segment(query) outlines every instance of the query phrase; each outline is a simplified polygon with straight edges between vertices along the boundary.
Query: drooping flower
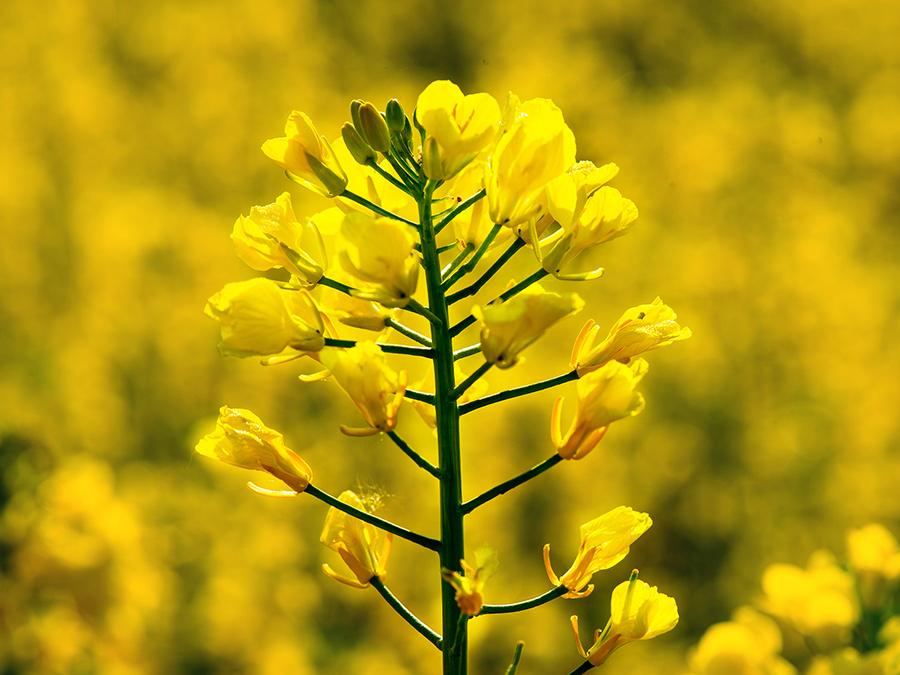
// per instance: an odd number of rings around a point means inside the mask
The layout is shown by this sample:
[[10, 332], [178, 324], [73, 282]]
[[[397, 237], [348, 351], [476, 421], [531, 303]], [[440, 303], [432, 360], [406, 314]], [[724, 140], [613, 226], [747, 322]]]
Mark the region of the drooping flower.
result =
[[594, 348], [593, 343], [599, 330], [593, 319], [587, 322], [575, 342], [570, 362], [571, 367], [578, 372], [579, 377], [600, 367], [610, 361], [615, 360], [625, 363], [631, 358], [647, 351], [655, 350], [691, 336], [691, 330], [678, 325], [675, 312], [657, 297], [652, 303], [636, 306], [626, 311], [610, 330], [605, 340]]
[[209, 299], [204, 313], [220, 322], [221, 340], [217, 346], [221, 355], [242, 357], [274, 355], [289, 349], [298, 352], [316, 352], [324, 347], [324, 325], [320, 314], [309, 293], [303, 290], [290, 290], [281, 288], [276, 282], [263, 278], [257, 278], [245, 281], [230, 283]]
[[341, 228], [339, 260], [344, 270], [369, 286], [354, 294], [359, 297], [377, 302], [388, 308], [398, 308], [406, 306], [416, 289], [419, 267], [419, 258], [414, 249], [415, 239], [408, 226], [391, 219], [381, 217], [373, 218], [359, 212], [354, 211], [346, 214]]
[[543, 187], [575, 163], [575, 140], [558, 107], [546, 99], [533, 99], [520, 104], [517, 97], [511, 95], [504, 113], [500, 136], [485, 166], [484, 183], [491, 218], [496, 223], [510, 227], [524, 223], [536, 215], [540, 207]]
[[480, 612], [484, 604], [482, 592], [486, 583], [496, 571], [499, 565], [496, 551], [486, 544], [475, 551], [475, 567], [470, 566], [464, 559], [460, 561], [464, 575], [444, 568], [442, 574], [444, 580], [451, 584], [456, 591], [455, 599], [463, 614], [470, 616], [475, 616]]
[[[347, 585], [358, 588], [367, 588], [372, 578], [377, 577], [383, 580], [386, 575], [386, 565], [392, 545], [393, 535], [379, 530], [374, 525], [365, 522], [332, 506], [327, 513], [325, 524], [320, 539], [321, 543], [339, 554], [354, 575], [355, 579], [342, 576], [333, 571], [329, 565], [323, 564], [323, 571], [329, 576]], [[352, 491], [346, 490], [338, 497], [340, 501], [361, 511], [369, 512], [362, 500]]]
[[618, 585], [613, 591], [611, 601], [611, 617], [603, 631], [595, 631], [593, 644], [587, 651], [583, 647], [579, 636], [577, 616], [572, 616], [571, 621], [579, 653], [594, 666], [600, 666], [616, 648], [633, 641], [651, 639], [672, 630], [678, 622], [679, 618], [675, 600], [638, 579], [638, 571], [634, 569], [629, 580]]
[[285, 170], [290, 179], [305, 187], [326, 197], [334, 197], [340, 195], [346, 188], [347, 178], [328, 141], [318, 133], [308, 116], [301, 111], [292, 111], [285, 126], [285, 137], [267, 140], [262, 147], [263, 152]]
[[611, 423], [623, 418], [636, 415], [644, 409], [644, 397], [635, 389], [648, 370], [648, 364], [643, 358], [637, 358], [627, 366], [614, 360], [586, 374], [577, 381], [577, 406], [576, 413], [565, 436], [561, 430], [561, 413], [564, 396], [559, 396], [554, 406], [551, 421], [551, 437], [559, 455], [565, 459], [580, 459], [587, 455], [602, 439]]
[[435, 180], [446, 180], [454, 176], [473, 159], [494, 139], [499, 126], [501, 114], [499, 106], [493, 97], [483, 92], [465, 96], [457, 85], [447, 80], [439, 80], [430, 84], [419, 96], [416, 109], [416, 120], [427, 131], [423, 148], [423, 167], [428, 178]]
[[195, 448], [198, 453], [241, 468], [264, 471], [283, 481], [296, 493], [303, 492], [312, 480], [312, 471], [307, 463], [285, 445], [283, 435], [264, 425], [260, 418], [248, 410], [230, 408], [224, 405], [220, 410], [215, 431], [202, 438]]
[[[315, 285], [321, 278], [327, 265], [324, 242], [317, 228], [310, 222], [303, 224], [298, 222], [293, 210], [289, 192], [284, 192], [273, 204], [253, 207], [249, 216], [240, 216], [235, 223], [231, 236], [238, 256], [253, 269], [260, 271], [281, 267], [286, 269], [300, 281], [310, 286]], [[312, 256], [301, 242], [305, 238], [309, 239], [316, 249]]]
[[880, 524], [872, 523], [849, 533], [847, 539], [849, 564], [858, 579], [863, 605], [870, 610], [875, 610], [881, 607], [890, 596], [892, 590], [900, 579], [900, 544], [890, 531]]
[[486, 361], [500, 368], [509, 368], [517, 363], [519, 353], [542, 336], [548, 328], [561, 319], [582, 309], [584, 302], [576, 293], [558, 294], [546, 291], [537, 283], [506, 301], [473, 307], [472, 314], [482, 322], [481, 339], [482, 352]]
[[393, 430], [397, 421], [397, 415], [404, 398], [408, 380], [407, 371], [395, 372], [389, 367], [383, 352], [372, 342], [364, 341], [349, 349], [327, 348], [321, 351], [318, 358], [361, 412], [371, 428], [356, 429], [342, 426], [340, 430], [349, 435], [364, 436]]
[[554, 585], [565, 587], [570, 591], [561, 597], [578, 598], [585, 597], [593, 591], [593, 585], [588, 585], [593, 574], [598, 571], [610, 568], [622, 560], [628, 553], [631, 545], [652, 525], [652, 520], [648, 514], [635, 511], [628, 507], [621, 506], [581, 526], [581, 544], [573, 564], [562, 577], [557, 577], [553, 571], [549, 556], [550, 545], [546, 544], [543, 549], [545, 566], [550, 580]]

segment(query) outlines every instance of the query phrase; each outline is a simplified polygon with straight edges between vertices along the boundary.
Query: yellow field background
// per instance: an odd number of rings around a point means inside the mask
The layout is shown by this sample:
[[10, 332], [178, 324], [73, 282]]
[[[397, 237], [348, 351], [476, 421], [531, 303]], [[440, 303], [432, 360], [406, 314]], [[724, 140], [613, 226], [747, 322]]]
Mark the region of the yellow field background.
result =
[[[340, 561], [317, 542], [326, 507], [311, 498], [272, 501], [246, 491], [245, 474], [191, 455], [222, 404], [252, 409], [312, 465], [317, 486], [334, 493], [361, 486], [384, 492], [383, 516], [435, 536], [438, 524], [433, 481], [385, 440], [344, 438], [338, 424], [359, 425], [359, 413], [330, 383], [300, 384], [313, 365], [301, 361], [270, 368], [217, 356], [217, 326], [203, 314], [204, 301], [227, 283], [255, 275], [234, 256], [229, 234], [236, 217], [290, 189], [298, 215], [311, 215], [329, 204], [289, 183], [258, 147], [281, 132], [291, 109], [304, 110], [326, 136], [336, 139], [353, 97], [383, 105], [396, 96], [411, 114], [419, 92], [434, 79], [452, 79], [467, 93], [551, 98], [562, 109], [578, 143], [578, 158], [622, 167], [613, 183], [642, 213], [631, 233], [591, 253], [607, 274], [588, 285], [545, 284], [581, 293], [589, 308], [556, 326], [516, 369], [487, 377], [493, 391], [566, 372], [572, 342], [588, 316], [605, 330], [626, 308], [662, 297], [695, 336], [651, 354], [642, 415], [616, 423], [596, 450], [481, 508], [470, 518], [467, 548], [489, 542], [499, 553], [501, 569], [487, 588], [488, 603], [513, 602], [548, 590], [540, 549], [549, 541], [558, 573], [578, 549], [578, 525], [623, 503], [651, 514], [655, 524], [620, 565], [596, 577], [593, 597], [471, 622], [472, 674], [503, 674], [518, 638], [527, 641], [520, 674], [566, 674], [579, 663], [567, 617], [578, 612], [584, 637], [607, 620], [609, 591], [638, 566], [642, 578], [677, 599], [683, 621], [671, 634], [617, 652], [604, 668], [613, 673], [678, 673], [686, 670], [685, 653], [707, 626], [758, 597], [761, 571], [775, 560], [802, 565], [821, 546], [843, 553], [846, 530], [877, 520], [900, 536], [900, 7], [893, 0], [603, 1], [488, 0], [456, 2], [264, 0], [6, 0], [0, 10], [0, 674], [436, 674], [440, 658], [372, 591], [351, 590], [324, 577], [319, 566]], [[465, 493], [470, 497], [552, 455], [549, 412], [559, 392], [574, 409], [574, 384], [464, 417]], [[424, 620], [438, 628], [438, 569], [433, 555], [396, 541], [386, 582]], [[401, 412], [400, 432], [429, 458], [431, 435], [408, 404]], [[522, 251], [492, 290], [535, 269], [530, 254]]]

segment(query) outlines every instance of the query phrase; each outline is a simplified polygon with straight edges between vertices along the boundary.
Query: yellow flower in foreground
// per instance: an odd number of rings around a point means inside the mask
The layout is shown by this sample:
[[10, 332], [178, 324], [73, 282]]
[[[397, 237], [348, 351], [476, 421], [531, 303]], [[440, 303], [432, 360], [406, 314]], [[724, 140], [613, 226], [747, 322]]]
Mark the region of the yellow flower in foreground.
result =
[[582, 309], [584, 302], [576, 293], [558, 294], [545, 291], [540, 285], [536, 284], [503, 302], [494, 302], [483, 307], [475, 306], [472, 310], [473, 315], [482, 322], [481, 339], [482, 352], [485, 360], [501, 368], [509, 368], [517, 362], [519, 353], [542, 336], [547, 329], [561, 319]]
[[513, 228], [535, 216], [540, 208], [543, 187], [574, 164], [576, 147], [574, 136], [565, 122], [561, 110], [548, 99], [533, 99], [520, 104], [518, 99], [511, 95], [504, 116], [501, 134], [485, 166], [484, 183], [491, 218], [496, 223]]
[[[494, 139], [499, 126], [501, 115], [499, 105], [493, 97], [485, 93], [481, 93], [464, 96], [458, 85], [446, 80], [440, 80], [432, 83], [419, 95], [416, 108], [416, 119], [426, 132], [426, 140], [423, 146], [423, 166], [428, 177], [434, 180], [445, 180], [454, 176]], [[435, 143], [430, 143], [427, 139], [433, 139]]]
[[[323, 565], [323, 571], [329, 576], [350, 586], [360, 588], [368, 587], [371, 579], [377, 577], [383, 580], [386, 575], [386, 565], [393, 539], [393, 534], [381, 532], [374, 526], [331, 506], [327, 514], [325, 524], [320, 539], [321, 543], [338, 553], [357, 579], [347, 578], [334, 572], [327, 564]], [[343, 492], [339, 497], [340, 501], [362, 511], [368, 512], [362, 500], [353, 492], [348, 490]], [[379, 546], [379, 537], [384, 537]]]
[[200, 440], [194, 450], [199, 453], [237, 467], [268, 472], [285, 483], [297, 493], [303, 492], [312, 479], [312, 472], [308, 464], [285, 445], [281, 434], [265, 426], [257, 416], [248, 410], [231, 408], [224, 406], [220, 409], [216, 430]]
[[795, 675], [796, 669], [787, 661], [781, 658], [782, 640], [781, 631], [774, 620], [748, 607], [742, 607], [735, 612], [733, 620], [714, 624], [706, 630], [690, 659], [691, 675]]
[[564, 397], [560, 396], [555, 403], [551, 419], [551, 437], [559, 455], [565, 459], [580, 459], [587, 455], [602, 439], [611, 423], [620, 419], [638, 414], [644, 407], [644, 397], [634, 389], [648, 371], [648, 363], [639, 357], [627, 365], [614, 361], [584, 375], [577, 382], [577, 407], [575, 416], [566, 434], [561, 433], [561, 413]]
[[611, 617], [603, 631], [596, 630], [592, 647], [585, 651], [580, 640], [577, 616], [572, 616], [571, 620], [579, 653], [594, 666], [600, 666], [615, 649], [631, 641], [650, 639], [669, 631], [677, 625], [679, 618], [675, 600], [638, 579], [638, 571], [634, 569], [629, 580], [618, 585], [613, 591], [611, 601]]
[[495, 573], [499, 565], [496, 551], [486, 544], [475, 551], [475, 568], [471, 567], [465, 560], [459, 561], [465, 575], [443, 568], [442, 573], [444, 580], [451, 584], [456, 591], [456, 601], [463, 614], [470, 616], [475, 616], [480, 612], [484, 604], [482, 593], [484, 587], [489, 578]]
[[263, 152], [285, 170], [289, 178], [313, 191], [328, 197], [338, 196], [346, 189], [347, 177], [337, 160], [330, 145], [324, 136], [319, 135], [308, 116], [304, 112], [293, 111], [289, 117], [285, 127], [285, 137], [267, 140], [262, 147]]
[[[324, 244], [317, 228], [311, 223], [299, 224], [294, 214], [289, 193], [285, 192], [271, 205], [252, 207], [249, 217], [240, 216], [235, 223], [231, 236], [238, 256], [253, 269], [260, 271], [281, 267], [286, 269], [293, 275], [310, 286], [316, 284], [322, 276], [327, 263]], [[315, 240], [317, 261], [303, 248], [302, 241], [304, 236]]]
[[900, 545], [895, 537], [881, 524], [870, 524], [848, 533], [848, 561], [852, 570], [858, 578], [863, 604], [867, 609], [874, 610], [882, 606], [900, 577]]
[[812, 555], [807, 569], [787, 564], [773, 564], [763, 573], [762, 584], [765, 597], [762, 609], [788, 621], [822, 651], [829, 651], [849, 643], [852, 630], [859, 619], [860, 610], [853, 576], [839, 567], [831, 554], [825, 551], [818, 551]]
[[570, 598], [586, 597], [593, 591], [593, 585], [588, 585], [593, 574], [598, 571], [608, 569], [622, 560], [630, 550], [630, 545], [652, 526], [652, 520], [648, 514], [635, 511], [628, 507], [621, 506], [581, 526], [581, 545], [571, 568], [559, 579], [553, 571], [549, 556], [550, 545], [546, 544], [543, 550], [545, 566], [551, 582], [557, 586], [565, 586], [570, 592], [561, 597]]
[[396, 426], [398, 411], [403, 401], [408, 381], [407, 371], [402, 371], [398, 374], [389, 367], [382, 351], [372, 342], [364, 341], [349, 349], [327, 348], [322, 350], [318, 358], [361, 412], [371, 428], [355, 429], [342, 426], [341, 430], [346, 434], [360, 436], [390, 431]]
[[339, 260], [344, 270], [356, 278], [369, 284], [369, 289], [355, 293], [359, 297], [377, 302], [388, 308], [403, 308], [409, 301], [416, 288], [419, 268], [419, 258], [414, 249], [416, 241], [409, 226], [387, 218], [373, 218], [359, 212], [354, 211], [346, 214], [341, 228]]
[[209, 299], [204, 313], [220, 322], [221, 340], [217, 346], [222, 355], [240, 357], [273, 355], [288, 349], [304, 352], [315, 352], [324, 348], [324, 325], [320, 314], [310, 295], [304, 290], [285, 290], [269, 279], [257, 278], [246, 281], [230, 283]]
[[626, 311], [610, 330], [605, 340], [594, 348], [593, 343], [599, 329], [592, 320], [588, 321], [575, 342], [569, 366], [578, 371], [580, 377], [614, 359], [626, 363], [631, 357], [666, 346], [675, 341], [686, 339], [692, 335], [690, 329], [680, 327], [676, 322], [676, 313], [657, 297], [652, 303], [637, 306]]

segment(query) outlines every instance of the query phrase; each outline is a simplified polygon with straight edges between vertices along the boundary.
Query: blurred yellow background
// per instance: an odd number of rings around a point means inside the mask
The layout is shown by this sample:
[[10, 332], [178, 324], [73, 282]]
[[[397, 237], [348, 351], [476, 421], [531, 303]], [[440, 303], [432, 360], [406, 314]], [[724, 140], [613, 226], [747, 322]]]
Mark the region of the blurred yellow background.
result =
[[[511, 602], [547, 591], [540, 549], [548, 541], [561, 562], [575, 554], [580, 524], [622, 503], [652, 514], [655, 524], [618, 567], [597, 577], [594, 597], [472, 622], [472, 673], [503, 673], [519, 637], [527, 641], [521, 673], [568, 673], [578, 662], [567, 617], [577, 611], [585, 632], [606, 622], [609, 590], [637, 566], [643, 578], [678, 600], [683, 622], [661, 639], [622, 650], [605, 667], [612, 672], [669, 673], [684, 670], [684, 652], [708, 626], [758, 596], [760, 572], [774, 560], [801, 564], [820, 545], [841, 552], [846, 530], [876, 520], [900, 534], [900, 342], [900, 5], [890, 0], [595, 1], [481, 0], [477, 2], [8, 0], [0, 12], [0, 674], [436, 673], [437, 654], [386, 607], [376, 593], [336, 585], [318, 570], [332, 553], [317, 543], [326, 508], [312, 499], [267, 500], [244, 489], [245, 475], [191, 456], [221, 404], [253, 409], [314, 467], [317, 485], [331, 492], [372, 485], [389, 494], [382, 515], [428, 533], [438, 531], [432, 484], [386, 440], [343, 438], [336, 427], [359, 417], [332, 385], [298, 383], [306, 364], [271, 367], [217, 356], [217, 327], [202, 312], [206, 299], [228, 282], [254, 276], [234, 255], [229, 237], [234, 218], [290, 189], [298, 215], [315, 213], [328, 203], [291, 185], [259, 149], [295, 108], [308, 112], [322, 133], [336, 138], [354, 97], [383, 105], [394, 96], [411, 112], [419, 92], [434, 79], [452, 79], [466, 92], [553, 98], [576, 135], [579, 158], [622, 167], [615, 184], [642, 212], [634, 231], [593, 253], [607, 275], [575, 289], [589, 308], [557, 327], [511, 372], [489, 377], [493, 390], [565, 372], [572, 341], [588, 315], [607, 327], [627, 308], [661, 295], [695, 337], [649, 356], [645, 412], [614, 427], [596, 450], [481, 508], [469, 521], [468, 548], [490, 542], [500, 553], [501, 569], [488, 588], [488, 602]], [[568, 386], [466, 416], [466, 493], [472, 496], [550, 456], [549, 417], [553, 399]], [[407, 605], [436, 627], [439, 578], [433, 557], [399, 541], [391, 557], [389, 584]], [[431, 438], [410, 408], [400, 414], [418, 448]], [[523, 278], [534, 263], [522, 253], [508, 275]]]

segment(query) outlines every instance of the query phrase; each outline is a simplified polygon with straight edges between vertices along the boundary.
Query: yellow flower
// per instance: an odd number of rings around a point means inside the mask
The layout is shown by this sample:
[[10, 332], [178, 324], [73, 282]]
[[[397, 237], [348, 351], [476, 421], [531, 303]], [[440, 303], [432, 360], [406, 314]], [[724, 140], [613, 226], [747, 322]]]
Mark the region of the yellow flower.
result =
[[377, 302], [388, 308], [403, 308], [409, 301], [416, 288], [419, 268], [419, 256], [414, 252], [415, 239], [408, 226], [391, 219], [381, 217], [373, 218], [359, 212], [353, 211], [345, 215], [340, 234], [339, 260], [344, 270], [356, 278], [370, 285], [354, 295]]
[[849, 643], [852, 629], [859, 619], [860, 609], [853, 576], [838, 566], [827, 551], [817, 551], [811, 558], [807, 569], [787, 564], [774, 564], [767, 568], [762, 579], [763, 590], [766, 597], [762, 608], [773, 615], [784, 618], [821, 650], [829, 651]]
[[484, 604], [482, 592], [487, 581], [496, 571], [499, 564], [495, 550], [486, 544], [475, 551], [475, 568], [471, 567], [465, 560], [459, 561], [465, 575], [443, 568], [442, 573], [444, 580], [451, 584], [456, 591], [455, 599], [463, 614], [470, 616], [475, 616], [480, 612]]
[[257, 416], [248, 410], [231, 408], [224, 406], [220, 409], [216, 430], [200, 440], [195, 449], [199, 453], [237, 467], [268, 472], [285, 483], [294, 491], [299, 493], [304, 491], [312, 479], [312, 472], [308, 464], [285, 445], [281, 434], [265, 426]]
[[782, 646], [781, 632], [776, 622], [752, 608], [742, 607], [735, 612], [733, 620], [714, 624], [706, 630], [690, 659], [691, 674], [696, 675], [795, 675], [796, 670], [791, 664], [780, 657]]
[[638, 571], [634, 569], [629, 580], [618, 585], [613, 591], [611, 601], [611, 617], [603, 631], [596, 630], [592, 647], [585, 651], [580, 640], [577, 617], [572, 615], [571, 620], [579, 653], [594, 666], [600, 666], [615, 649], [631, 641], [650, 639], [669, 631], [677, 625], [679, 618], [675, 600], [638, 579]]
[[[355, 576], [356, 580], [336, 574], [327, 564], [323, 565], [323, 571], [329, 576], [341, 582], [356, 588], [366, 588], [374, 576], [384, 580], [386, 573], [386, 565], [393, 539], [393, 534], [381, 532], [383, 538], [379, 547], [379, 530], [374, 526], [331, 506], [327, 514], [325, 524], [320, 539], [321, 543], [339, 554]], [[353, 492], [348, 490], [343, 492], [339, 497], [340, 501], [362, 511], [368, 512], [362, 500]]]
[[873, 523], [848, 533], [848, 555], [850, 567], [857, 577], [864, 606], [872, 611], [880, 608], [888, 597], [892, 588], [900, 577], [900, 545], [895, 537], [882, 525]]
[[578, 371], [579, 377], [613, 360], [627, 363], [630, 358], [647, 351], [655, 350], [691, 336], [691, 330], [677, 325], [675, 312], [657, 297], [651, 304], [640, 305], [627, 310], [613, 326], [605, 340], [593, 348], [593, 343], [599, 329], [591, 319], [587, 322], [575, 342], [569, 366]]
[[280, 288], [275, 282], [261, 277], [246, 281], [230, 283], [209, 299], [204, 313], [220, 322], [221, 340], [217, 346], [222, 355], [242, 357], [272, 355], [288, 349], [300, 352], [314, 352], [324, 348], [324, 327], [320, 313], [308, 292], [301, 290], [288, 290]]
[[546, 291], [538, 283], [503, 302], [495, 302], [482, 307], [474, 306], [471, 313], [482, 322], [481, 339], [482, 352], [486, 361], [500, 368], [509, 368], [517, 363], [519, 353], [542, 336], [547, 329], [561, 319], [582, 309], [584, 302], [575, 292], [562, 295]]
[[[272, 205], [252, 207], [249, 217], [240, 216], [235, 223], [232, 236], [237, 255], [252, 268], [259, 271], [282, 267], [309, 286], [315, 285], [322, 276], [327, 263], [324, 244], [317, 228], [312, 223], [300, 224], [294, 214], [289, 193], [283, 192]], [[317, 248], [316, 257], [323, 262], [318, 262], [303, 248], [302, 241], [305, 235], [313, 237]]]
[[430, 84], [418, 97], [415, 117], [426, 133], [426, 139], [423, 145], [423, 164], [427, 177], [436, 180], [445, 180], [451, 178], [476, 157], [494, 138], [498, 129], [501, 115], [498, 103], [489, 94], [481, 93], [464, 96], [459, 87], [448, 80], [440, 80]]
[[540, 208], [543, 187], [575, 163], [575, 140], [558, 107], [546, 99], [533, 99], [520, 104], [517, 98], [511, 94], [505, 113], [500, 136], [485, 166], [484, 183], [491, 218], [495, 222], [512, 228], [535, 216]]
[[371, 428], [355, 429], [342, 426], [341, 430], [348, 435], [364, 436], [393, 430], [396, 424], [398, 411], [403, 401], [408, 381], [407, 371], [402, 371], [398, 374], [389, 367], [382, 351], [372, 342], [364, 341], [349, 349], [330, 348], [322, 350], [318, 358], [361, 412]]
[[550, 545], [546, 544], [543, 549], [545, 568], [552, 583], [557, 586], [564, 586], [570, 591], [561, 597], [567, 598], [584, 598], [592, 592], [593, 586], [588, 584], [593, 574], [598, 571], [610, 568], [622, 560], [630, 550], [630, 546], [652, 525], [652, 520], [648, 514], [635, 511], [628, 507], [621, 506], [581, 526], [581, 545], [572, 566], [562, 577], [557, 577], [552, 569], [549, 556]]
[[612, 422], [627, 417], [636, 415], [644, 409], [644, 397], [634, 389], [646, 373], [649, 366], [644, 359], [639, 358], [626, 365], [613, 361], [581, 377], [576, 384], [578, 397], [576, 413], [567, 433], [563, 436], [561, 430], [561, 413], [564, 397], [560, 396], [555, 403], [551, 420], [551, 436], [559, 455], [565, 459], [580, 459], [587, 455], [601, 440]]
[[347, 177], [336, 158], [328, 141], [318, 133], [308, 116], [304, 112], [293, 111], [289, 117], [285, 127], [285, 137], [267, 140], [261, 148], [267, 156], [285, 169], [289, 178], [313, 191], [328, 197], [338, 196], [346, 189]]

